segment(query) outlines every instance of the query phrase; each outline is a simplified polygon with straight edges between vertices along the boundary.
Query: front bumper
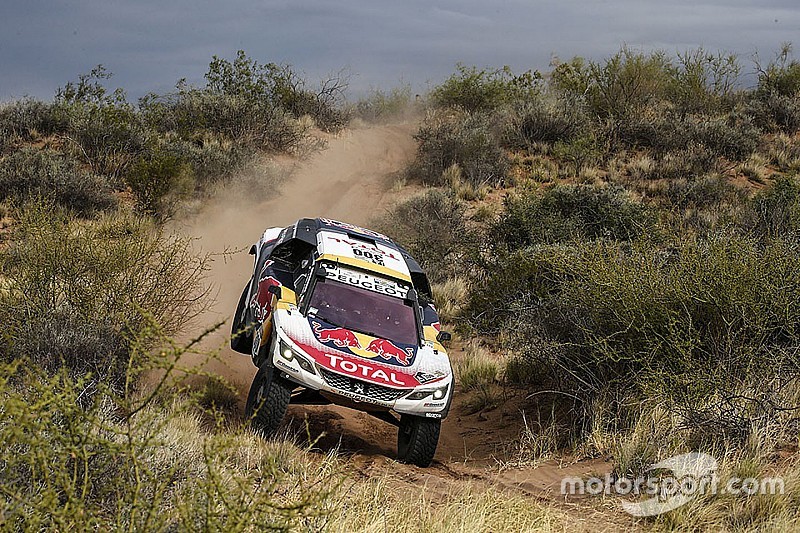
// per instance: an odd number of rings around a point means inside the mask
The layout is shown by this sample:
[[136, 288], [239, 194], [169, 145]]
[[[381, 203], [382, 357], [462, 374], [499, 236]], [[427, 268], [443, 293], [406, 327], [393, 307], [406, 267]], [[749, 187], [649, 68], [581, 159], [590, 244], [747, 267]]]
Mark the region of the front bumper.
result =
[[400, 414], [406, 414], [431, 418], [445, 418], [448, 412], [453, 392], [452, 374], [434, 383], [426, 384], [411, 388], [402, 388], [392, 387], [357, 378], [324, 366], [307, 354], [290, 339], [280, 335], [272, 348], [271, 359], [275, 367], [288, 379], [306, 388], [327, 393], [327, 397], [341, 397], [344, 404], [358, 408], [362, 405], [365, 411], [377, 409], [392, 410]]

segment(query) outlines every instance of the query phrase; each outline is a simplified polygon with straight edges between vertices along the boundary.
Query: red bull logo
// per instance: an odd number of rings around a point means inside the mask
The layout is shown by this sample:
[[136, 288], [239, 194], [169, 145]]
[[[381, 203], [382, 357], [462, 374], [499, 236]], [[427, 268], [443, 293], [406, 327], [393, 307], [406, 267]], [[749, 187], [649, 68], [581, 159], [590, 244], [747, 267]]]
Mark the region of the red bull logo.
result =
[[272, 301], [275, 296], [268, 291], [270, 286], [281, 286], [280, 282], [272, 276], [268, 276], [259, 280], [257, 291], [252, 300], [251, 307], [254, 308], [257, 319], [263, 321], [272, 313]]
[[341, 348], [348, 347], [356, 347], [361, 348], [360, 343], [353, 332], [344, 328], [337, 327], [333, 328], [323, 329], [319, 323], [313, 322], [312, 326], [317, 337], [322, 342], [327, 342], [331, 341], [337, 346]]
[[366, 350], [375, 353], [381, 357], [388, 360], [394, 357], [397, 361], [406, 366], [410, 364], [409, 360], [414, 354], [413, 348], [407, 348], [404, 350], [400, 348], [390, 341], [385, 339], [375, 339], [367, 346]]

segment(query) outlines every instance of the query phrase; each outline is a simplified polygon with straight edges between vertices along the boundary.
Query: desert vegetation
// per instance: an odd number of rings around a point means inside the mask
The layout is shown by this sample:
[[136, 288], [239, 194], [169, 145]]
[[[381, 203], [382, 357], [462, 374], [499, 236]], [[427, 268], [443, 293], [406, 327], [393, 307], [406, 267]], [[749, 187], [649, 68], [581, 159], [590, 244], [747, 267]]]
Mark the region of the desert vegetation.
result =
[[[785, 45], [772, 61], [745, 66], [738, 57], [695, 50], [673, 56], [624, 48], [604, 61], [558, 60], [544, 73], [460, 67], [430, 94], [426, 116], [417, 135], [418, 154], [407, 170], [408, 180], [430, 188], [393, 211], [387, 219], [402, 221], [393, 234], [424, 262], [443, 288], [453, 280], [468, 286], [466, 303], [456, 306], [440, 301], [463, 336], [480, 338], [486, 347], [471, 344], [460, 372], [462, 386], [482, 389], [478, 407], [490, 410], [498, 405], [491, 387], [519, 387], [537, 401], [540, 424], [529, 440], [548, 443], [549, 451], [536, 446], [536, 456], [554, 452], [586, 457], [611, 456], [617, 475], [635, 478], [651, 463], [690, 450], [711, 450], [724, 459], [728, 473], [749, 465], [751, 473], [772, 471], [781, 452], [797, 450], [798, 370], [797, 229], [800, 66]], [[779, 529], [797, 519], [797, 508], [790, 500], [709, 498], [655, 520], [654, 525], [670, 528]], [[779, 463], [788, 480], [797, 476], [797, 459]], [[755, 73], [756, 86], [747, 88], [740, 77], [747, 67]], [[417, 214], [412, 228], [405, 215], [410, 208]]]
[[[241, 52], [232, 61], [213, 57], [202, 87], [178, 82], [174, 91], [130, 101], [102, 67], [65, 84], [50, 102], [27, 99], [0, 105], [0, 436], [0, 526], [9, 529], [210, 529], [253, 530], [253, 524], [280, 530], [473, 530], [560, 529], [568, 522], [563, 510], [477, 483], [420, 504], [418, 486], [396, 478], [356, 476], [332, 449], [323, 454], [304, 435], [289, 434], [268, 442], [255, 436], [237, 414], [237, 392], [221, 379], [180, 363], [187, 351], [208, 359], [217, 356], [199, 346], [220, 325], [192, 323], [208, 305], [207, 258], [165, 224], [220, 188], [234, 186], [273, 155], [307, 155], [354, 118], [375, 123], [422, 112], [416, 156], [398, 182], [422, 189], [374, 224], [397, 239], [428, 269], [443, 320], [456, 327], [466, 349], [455, 370], [470, 413], [490, 413], [515, 391], [530, 400], [518, 449], [518, 464], [550, 457], [611, 458], [617, 476], [634, 478], [663, 457], [700, 449], [720, 458], [722, 476], [780, 472], [787, 484], [781, 497], [709, 496], [638, 525], [666, 529], [786, 529], [798, 520], [798, 446], [800, 294], [800, 66], [786, 45], [773, 59], [748, 63], [736, 57], [700, 50], [671, 55], [624, 48], [607, 59], [555, 61], [547, 73], [462, 66], [422, 99], [412, 98], [410, 86], [373, 91], [358, 103], [344, 102], [345, 74], [337, 74], [313, 87], [289, 66], [258, 62]], [[195, 332], [185, 344], [171, 340], [190, 325]], [[746, 87], [741, 74], [753, 71], [756, 85]]]
[[313, 128], [335, 133], [348, 122], [349, 112], [342, 103], [347, 81], [344, 75], [332, 76], [313, 89], [289, 65], [262, 64], [240, 51], [233, 61], [214, 57], [205, 76], [205, 86], [195, 87], [179, 81], [171, 94], [147, 94], [135, 103], [129, 102], [123, 89], [109, 89], [111, 74], [100, 66], [61, 87], [52, 101], [22, 100], [0, 106], [0, 150], [3, 156], [0, 172], [0, 198], [19, 204], [30, 198], [46, 196], [59, 205], [83, 215], [115, 208], [115, 193], [128, 191], [132, 195], [138, 212], [163, 220], [172, 216], [185, 199], [207, 193], [216, 184], [233, 182], [244, 169], [252, 170], [254, 161], [272, 153], [302, 154], [320, 147], [324, 141], [310, 134]]

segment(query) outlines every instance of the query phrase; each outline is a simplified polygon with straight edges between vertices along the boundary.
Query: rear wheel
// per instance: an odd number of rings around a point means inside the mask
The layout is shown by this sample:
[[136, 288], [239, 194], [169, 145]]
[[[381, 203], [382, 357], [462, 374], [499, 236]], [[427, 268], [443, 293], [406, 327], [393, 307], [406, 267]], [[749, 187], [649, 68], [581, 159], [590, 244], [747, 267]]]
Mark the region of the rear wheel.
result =
[[294, 386], [289, 382], [281, 377], [275, 369], [268, 363], [264, 363], [256, 374], [249, 392], [245, 410], [246, 415], [255, 430], [263, 436], [268, 438], [274, 435], [286, 414]]
[[401, 415], [398, 437], [398, 457], [400, 461], [422, 467], [430, 466], [437, 448], [441, 425], [441, 419], [432, 419], [409, 415]]

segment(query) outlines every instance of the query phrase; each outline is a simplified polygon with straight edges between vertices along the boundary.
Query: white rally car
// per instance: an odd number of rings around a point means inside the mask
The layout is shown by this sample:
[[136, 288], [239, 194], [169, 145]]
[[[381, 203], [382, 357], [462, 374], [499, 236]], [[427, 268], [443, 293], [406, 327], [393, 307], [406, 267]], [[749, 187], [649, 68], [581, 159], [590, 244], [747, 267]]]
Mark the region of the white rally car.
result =
[[321, 404], [334, 403], [367, 412], [398, 427], [398, 456], [401, 461], [427, 467], [433, 459], [443, 418], [447, 415], [452, 399], [454, 384], [450, 362], [442, 343], [450, 339], [450, 334], [440, 330], [427, 276], [405, 250], [380, 233], [341, 222], [320, 218], [302, 219], [287, 228], [269, 228], [249, 252], [256, 257], [253, 275], [243, 291], [233, 320], [231, 346], [236, 351], [251, 355], [258, 370], [248, 397], [246, 411], [256, 429], [266, 435], [274, 434], [284, 417], [289, 403]]

